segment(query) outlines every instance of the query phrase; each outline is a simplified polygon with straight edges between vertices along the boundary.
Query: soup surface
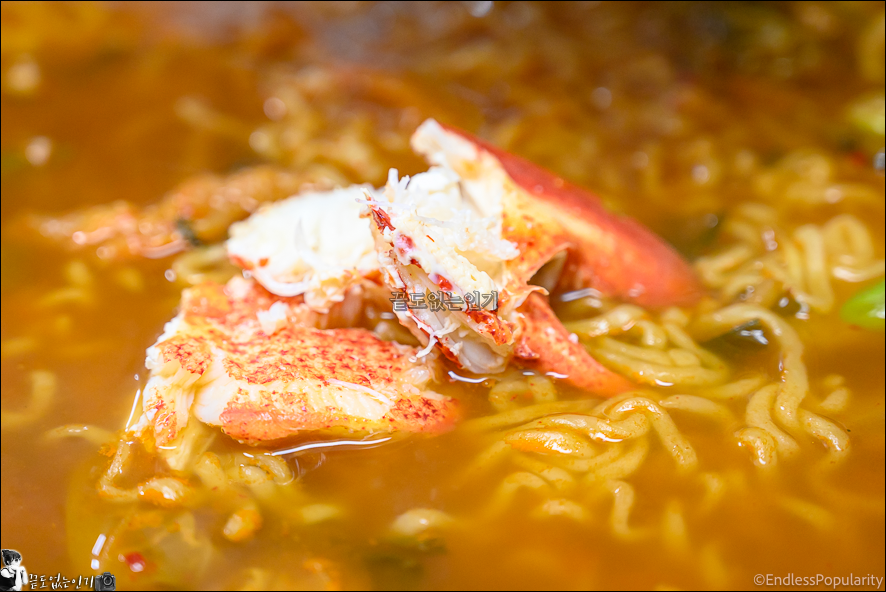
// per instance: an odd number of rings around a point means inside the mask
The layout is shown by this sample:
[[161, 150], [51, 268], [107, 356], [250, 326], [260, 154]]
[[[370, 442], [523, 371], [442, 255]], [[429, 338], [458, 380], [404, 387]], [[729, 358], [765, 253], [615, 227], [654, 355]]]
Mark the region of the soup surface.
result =
[[[883, 280], [885, 183], [872, 164], [884, 142], [884, 3], [335, 3], [176, 5], [2, 3], [2, 542], [21, 553], [32, 580], [114, 573], [119, 589], [458, 588], [749, 588], [755, 585], [833, 585], [831, 578], [884, 577], [884, 341], [882, 330], [860, 328], [839, 314], [849, 297]], [[636, 390], [610, 400], [566, 386], [561, 380], [511, 368], [496, 376], [474, 376], [449, 364], [435, 390], [458, 400], [463, 420], [445, 435], [308, 434], [271, 446], [246, 446], [194, 421], [181, 446], [184, 468], [172, 472], [157, 450], [122, 431], [139, 417], [146, 351], [175, 313], [184, 287], [237, 275], [219, 249], [230, 223], [246, 217], [259, 201], [279, 200], [303, 186], [383, 185], [390, 167], [411, 175], [427, 167], [409, 148], [409, 135], [428, 117], [468, 130], [593, 192], [613, 211], [632, 216], [673, 244], [694, 267], [707, 293], [695, 307], [648, 310], [587, 291], [552, 293], [553, 310], [598, 361], [637, 382]], [[415, 343], [384, 308], [367, 306], [357, 323], [385, 339]], [[878, 579], [855, 580], [847, 584], [876, 589]]]

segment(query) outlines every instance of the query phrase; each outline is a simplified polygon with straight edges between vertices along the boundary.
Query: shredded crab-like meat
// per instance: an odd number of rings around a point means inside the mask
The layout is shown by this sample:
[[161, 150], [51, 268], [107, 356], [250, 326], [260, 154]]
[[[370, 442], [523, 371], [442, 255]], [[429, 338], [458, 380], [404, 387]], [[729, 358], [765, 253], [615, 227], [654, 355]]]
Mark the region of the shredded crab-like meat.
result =
[[366, 199], [385, 282], [405, 295], [444, 292], [463, 299], [473, 294], [494, 300], [493, 306], [444, 310], [412, 306], [394, 311], [428, 348], [435, 344], [452, 361], [475, 373], [499, 373], [511, 360], [539, 371], [565, 377], [574, 385], [607, 395], [629, 387], [628, 382], [597, 363], [565, 330], [541, 294], [555, 286], [600, 288], [608, 295], [654, 305], [693, 301], [698, 285], [689, 267], [666, 245], [635, 222], [606, 213], [592, 197], [532, 165], [428, 119], [414, 134], [411, 145], [433, 165], [427, 172], [401, 179], [393, 169], [382, 196], [367, 194]]
[[361, 206], [358, 202], [365, 194], [375, 192], [370, 186], [356, 185], [350, 187], [322, 192], [304, 192], [264, 206], [246, 220], [232, 225], [226, 246], [229, 257], [270, 292], [283, 297], [304, 296], [305, 304], [319, 312], [326, 312], [333, 303], [342, 301], [353, 286], [369, 284], [377, 274], [378, 263], [369, 226], [360, 217]]

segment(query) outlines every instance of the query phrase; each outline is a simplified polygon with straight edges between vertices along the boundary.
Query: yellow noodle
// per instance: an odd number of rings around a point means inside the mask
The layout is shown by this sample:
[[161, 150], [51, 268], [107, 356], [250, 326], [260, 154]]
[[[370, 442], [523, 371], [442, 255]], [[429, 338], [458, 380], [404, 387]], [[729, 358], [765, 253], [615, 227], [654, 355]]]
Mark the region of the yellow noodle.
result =
[[252, 497], [261, 502], [263, 506], [272, 511], [277, 515], [288, 519], [297, 520], [301, 518], [300, 508], [309, 501], [302, 490], [294, 481], [282, 487], [275, 481], [270, 473], [258, 466], [247, 466], [246, 471], [246, 479], [238, 482], [233, 483], [247, 487]]
[[239, 119], [216, 110], [204, 99], [191, 96], [183, 96], [178, 99], [174, 106], [175, 114], [184, 122], [191, 126], [225, 137], [238, 141], [248, 136], [251, 130], [248, 125]]
[[523, 471], [510, 474], [503, 480], [494, 494], [486, 510], [486, 515], [496, 515], [501, 513], [507, 509], [517, 492], [522, 489], [534, 490], [547, 492], [551, 490], [551, 486], [546, 481], [540, 477], [531, 473]]
[[607, 416], [608, 410], [618, 403], [639, 396], [654, 396], [649, 390], [633, 390], [631, 391], [627, 391], [606, 399], [604, 399], [591, 409], [590, 414], [599, 417]]
[[[800, 404], [808, 392], [808, 379], [805, 366], [802, 361], [803, 345], [796, 332], [786, 321], [770, 311], [751, 305], [735, 304], [697, 319], [696, 325], [702, 333], [712, 336], [748, 322], [756, 320], [763, 325], [779, 344], [781, 352], [781, 384], [775, 402], [774, 412], [779, 421], [789, 430], [799, 431], [800, 427], [797, 412]], [[780, 445], [784, 446], [783, 440], [774, 434]]]
[[600, 316], [589, 319], [565, 323], [566, 328], [570, 331], [588, 339], [627, 331], [642, 318], [646, 316], [646, 312], [637, 305], [618, 305]]
[[383, 341], [395, 342], [407, 345], [416, 346], [420, 345], [419, 341], [406, 329], [398, 321], [394, 320], [382, 319], [373, 327], [373, 332], [377, 337]]
[[179, 479], [172, 477], [154, 477], [137, 486], [139, 498], [162, 507], [169, 507], [178, 506], [186, 503], [194, 494], [194, 490]]
[[[865, 495], [844, 487], [837, 487], [827, 481], [831, 474], [826, 470], [820, 470], [811, 474], [812, 487], [815, 493], [828, 503], [829, 507], [836, 507], [880, 518], [886, 515], [886, 499], [881, 495]], [[822, 469], [830, 468], [822, 465]]]
[[559, 458], [552, 458], [551, 461], [557, 465], [568, 470], [579, 473], [587, 473], [609, 465], [622, 455], [624, 449], [618, 444], [609, 445], [601, 454], [589, 459], [575, 459], [563, 457]]
[[489, 400], [497, 411], [504, 411], [519, 407], [521, 402], [518, 397], [525, 394], [531, 395], [535, 403], [542, 403], [556, 400], [556, 390], [551, 380], [543, 376], [535, 375], [514, 380], [506, 380], [498, 382], [489, 392]]
[[171, 267], [177, 279], [189, 285], [196, 285], [207, 281], [211, 281], [223, 284], [240, 271], [229, 262], [224, 243], [219, 244], [196, 248], [178, 256], [172, 263]]
[[524, 422], [553, 413], [565, 413], [582, 411], [590, 408], [598, 401], [594, 400], [578, 400], [576, 401], [558, 401], [534, 405], [468, 421], [462, 424], [461, 429], [468, 431], [484, 431]]
[[663, 545], [668, 552], [685, 555], [689, 550], [689, 542], [687, 526], [682, 506], [678, 500], [671, 500], [666, 504], [662, 520], [662, 527], [661, 532]]
[[103, 428], [86, 424], [68, 424], [48, 430], [45, 434], [45, 438], [52, 441], [67, 438], [75, 437], [84, 439], [96, 446], [100, 446], [109, 442], [114, 438], [114, 433]]
[[127, 267], [122, 268], [116, 272], [115, 277], [116, 282], [122, 287], [128, 291], [136, 293], [143, 292], [145, 287], [145, 281], [143, 276], [140, 271], [133, 267]]
[[275, 483], [282, 486], [289, 485], [295, 478], [294, 473], [287, 463], [283, 458], [266, 453], [254, 455], [251, 460], [257, 465], [261, 467], [271, 474]]
[[83, 288], [89, 288], [93, 286], [95, 280], [94, 275], [87, 265], [81, 260], [75, 259], [68, 262], [65, 266], [64, 271], [64, 275], [67, 281], [71, 286], [75, 286]]
[[850, 390], [846, 387], [842, 385], [835, 387], [819, 404], [820, 409], [828, 413], [837, 413], [843, 411], [849, 403], [850, 395]]
[[834, 278], [854, 282], [864, 281], [883, 274], [886, 263], [882, 259], [876, 260], [873, 240], [866, 226], [857, 217], [847, 214], [843, 214], [834, 217], [825, 224], [822, 229], [824, 240], [834, 260], [835, 265], [831, 268], [831, 274]]
[[691, 469], [696, 467], [698, 462], [696, 453], [690, 444], [682, 435], [668, 414], [658, 405], [650, 399], [643, 397], [638, 397], [617, 403], [609, 412], [614, 419], [618, 419], [625, 415], [639, 411], [644, 412], [650, 420], [665, 448], [675, 460], [681, 469]]
[[822, 441], [828, 449], [830, 453], [830, 458], [827, 462], [844, 461], [848, 455], [850, 448], [850, 440], [848, 434], [841, 428], [831, 421], [824, 418], [810, 411], [803, 409], [799, 409], [799, 416], [801, 424], [807, 433]]
[[705, 492], [703, 497], [697, 509], [703, 513], [709, 512], [719, 504], [725, 496], [726, 490], [726, 484], [722, 475], [718, 473], [709, 472], [700, 474], [699, 477], [703, 485]]
[[777, 259], [777, 253], [765, 259], [768, 264], [766, 271], [780, 279], [798, 300], [812, 304], [813, 299], [808, 297], [804, 290], [805, 286], [804, 277], [804, 261], [800, 250], [791, 238], [780, 242], [779, 249], [782, 259]]
[[251, 503], [246, 506], [238, 509], [230, 515], [223, 528], [222, 534], [229, 540], [233, 542], [242, 542], [252, 538], [262, 525], [262, 518], [258, 508]]
[[177, 512], [170, 527], [164, 532], [159, 532], [155, 539], [151, 540], [152, 545], [159, 546], [161, 540], [167, 536], [173, 535], [177, 536], [190, 547], [190, 553], [196, 552], [200, 549], [205, 549], [209, 542], [206, 537], [197, 532], [197, 522], [193, 512], [187, 511], [182, 512]]
[[57, 379], [54, 373], [43, 370], [31, 371], [31, 393], [30, 398], [23, 411], [3, 411], [0, 415], [0, 424], [3, 430], [25, 427], [41, 419], [48, 410], [54, 400], [57, 389]]
[[640, 334], [640, 342], [647, 347], [661, 349], [665, 347], [667, 343], [667, 337], [661, 327], [648, 320], [642, 319], [637, 321], [634, 327]]
[[512, 453], [512, 449], [507, 443], [502, 440], [496, 440], [493, 444], [486, 449], [473, 460], [465, 469], [461, 477], [455, 481], [460, 484], [464, 482], [473, 480], [476, 476], [489, 470], [502, 461]]
[[824, 389], [836, 389], [845, 386], [845, 379], [842, 375], [838, 374], [829, 374], [822, 379], [821, 383]]
[[813, 225], [803, 225], [794, 232], [795, 240], [802, 245], [805, 257], [804, 265], [805, 279], [805, 285], [816, 306], [819, 310], [828, 311], [834, 306], [834, 294], [830, 281], [829, 274], [826, 268], [827, 258], [824, 241], [820, 229]]
[[669, 307], [662, 312], [660, 316], [660, 320], [662, 324], [671, 324], [681, 328], [686, 327], [689, 322], [689, 316], [685, 311], [677, 307]]
[[753, 375], [755, 376], [737, 380], [733, 382], [718, 386], [711, 387], [704, 389], [704, 396], [709, 399], [728, 399], [743, 398], [755, 392], [767, 382], [767, 378], [762, 375]]
[[700, 569], [702, 578], [707, 588], [715, 590], [722, 590], [729, 589], [729, 575], [721, 555], [713, 544], [709, 544], [701, 549], [699, 558], [696, 562]]
[[665, 352], [655, 349], [627, 344], [608, 337], [603, 337], [598, 339], [596, 343], [602, 348], [635, 360], [663, 366], [672, 366], [672, 361], [669, 355]]
[[882, 260], [878, 260], [870, 263], [865, 266], [854, 266], [840, 265], [834, 266], [831, 270], [832, 277], [848, 282], [863, 282], [883, 275], [886, 270], [886, 261]]
[[504, 441], [514, 449], [525, 452], [533, 452], [541, 454], [556, 454], [567, 455], [577, 458], [588, 458], [594, 455], [594, 451], [587, 442], [583, 441], [576, 435], [563, 431], [530, 429], [511, 432], [504, 437]]
[[668, 337], [673, 344], [695, 355], [701, 363], [713, 369], [725, 369], [725, 365], [717, 356], [701, 347], [696, 343], [683, 327], [673, 323], [664, 323], [663, 328]]
[[547, 481], [558, 491], [562, 494], [568, 494], [575, 488], [576, 482], [570, 473], [563, 469], [558, 467], [552, 466], [541, 460], [525, 454], [515, 454], [513, 458], [513, 463], [519, 468], [535, 474], [541, 477]]
[[97, 490], [99, 495], [104, 498], [117, 502], [134, 501], [138, 499], [139, 494], [137, 489], [123, 489], [118, 487], [113, 484], [114, 480], [123, 474], [131, 457], [133, 443], [126, 441], [120, 441], [118, 445], [113, 459], [105, 473], [102, 475], [97, 484]]
[[739, 442], [739, 445], [751, 447], [753, 461], [755, 465], [762, 468], [767, 467], [775, 467], [777, 459], [777, 445], [775, 440], [771, 433], [760, 427], [746, 427], [737, 431], [735, 435]]
[[583, 483], [587, 486], [613, 479], [624, 479], [636, 472], [642, 464], [648, 454], [648, 442], [644, 437], [633, 441], [624, 454], [618, 455], [609, 462], [590, 469], [584, 477]]
[[587, 509], [583, 506], [571, 500], [562, 498], [553, 498], [545, 501], [530, 514], [535, 518], [546, 517], [552, 517], [556, 516], [568, 518], [580, 523], [585, 523], [589, 521], [591, 516]]
[[751, 398], [746, 408], [745, 420], [749, 426], [758, 428], [769, 434], [775, 440], [777, 451], [786, 456], [793, 456], [799, 452], [799, 446], [793, 438], [774, 424], [771, 413], [778, 391], [778, 385], [770, 384], [756, 392]]
[[[778, 216], [773, 209], [757, 204], [744, 204], [735, 208], [734, 217], [725, 226], [725, 231], [740, 241], [720, 253], [699, 259], [696, 263], [696, 268], [706, 285], [719, 289], [724, 300], [733, 300], [740, 295], [748, 302], [771, 307], [781, 290], [790, 291], [794, 298], [817, 311], [828, 312], [833, 308], [835, 301], [832, 279], [854, 282], [864, 281], [885, 274], [886, 261], [874, 258], [874, 249], [870, 231], [858, 218], [849, 214], [837, 215], [821, 225], [808, 224], [800, 226], [790, 234], [777, 227]], [[821, 159], [821, 163], [809, 166], [829, 169], [831, 165], [826, 158], [817, 155], [793, 156], [787, 158]], [[847, 184], [822, 186], [821, 192], [850, 190]], [[862, 191], [867, 195], [871, 190], [866, 187]], [[832, 173], [824, 172], [825, 177]]]
[[779, 501], [779, 506], [788, 512], [820, 530], [831, 530], [835, 524], [836, 520], [833, 514], [816, 504], [796, 498], [790, 497], [786, 497]]
[[298, 515], [302, 523], [309, 525], [317, 524], [340, 518], [345, 514], [344, 510], [340, 507], [336, 505], [324, 503], [319, 503], [315, 504], [309, 504], [298, 509]]
[[179, 473], [183, 473], [189, 470], [196, 459], [211, 445], [216, 433], [200, 421], [190, 421], [182, 432], [174, 447], [161, 449], [160, 454], [170, 468]]
[[722, 423], [729, 423], [735, 420], [731, 411], [723, 405], [715, 402], [703, 397], [690, 395], [674, 395], [661, 400], [659, 404], [662, 408], [688, 411], [697, 414], [704, 415]]
[[763, 277], [746, 285], [753, 287], [753, 292], [747, 293], [750, 291], [745, 288], [743, 297], [745, 302], [749, 304], [755, 304], [765, 308], [770, 308], [778, 302], [783, 295], [784, 290], [783, 286], [779, 285], [773, 278]]
[[634, 503], [635, 495], [633, 487], [624, 481], [616, 480], [607, 481], [604, 485], [613, 495], [613, 505], [610, 516], [610, 529], [617, 538], [628, 541], [636, 540], [648, 536], [648, 531], [633, 528], [629, 525], [630, 513]]
[[620, 421], [615, 421], [590, 415], [565, 414], [548, 416], [537, 421], [538, 425], [573, 429], [582, 433], [592, 440], [600, 442], [617, 442], [642, 436], [648, 431], [649, 425], [645, 415], [632, 415]]
[[46, 294], [37, 301], [37, 307], [48, 308], [55, 307], [64, 304], [75, 303], [90, 307], [94, 302], [94, 295], [91, 291], [79, 286], [67, 286], [69, 287], [59, 288]]
[[436, 531], [448, 528], [456, 521], [448, 514], [439, 510], [426, 508], [416, 508], [399, 515], [390, 526], [389, 531], [394, 535], [404, 537], [416, 537], [431, 531]]
[[204, 452], [194, 465], [193, 470], [206, 487], [213, 489], [222, 489], [228, 487], [228, 480], [219, 458], [215, 453], [209, 452]]
[[244, 463], [238, 463], [228, 468], [226, 472], [228, 479], [234, 482], [251, 487], [260, 485], [272, 480], [272, 477], [269, 472], [258, 466]]
[[702, 257], [695, 262], [695, 267], [703, 281], [710, 286], [721, 287], [727, 283], [729, 271], [744, 263], [754, 255], [753, 250], [748, 244], [738, 244], [717, 255]]
[[[656, 386], [707, 386], [719, 384], [725, 381], [728, 376], [728, 369], [724, 364], [720, 363], [710, 369], [699, 366], [687, 367], [674, 366], [670, 357], [664, 352], [627, 345], [608, 338], [602, 338], [590, 349], [596, 358], [611, 368], [641, 383]], [[658, 362], [644, 361], [654, 357]]]
[[3, 340], [0, 346], [0, 356], [4, 359], [29, 353], [37, 349], [39, 345], [37, 338], [33, 336], [22, 336]]
[[[721, 287], [721, 293], [724, 300], [734, 300], [740, 295], [746, 293], [750, 287], [755, 287], [762, 283], [767, 275], [779, 275], [781, 270], [765, 270], [766, 274], [764, 276], [764, 263], [752, 265], [751, 269], [744, 268], [734, 275], [729, 278]], [[782, 285], [784, 281], [782, 278]]]
[[557, 398], [556, 388], [552, 380], [544, 376], [538, 375], [528, 376], [527, 381], [530, 390], [536, 403], [555, 401]]
[[675, 366], [682, 367], [701, 367], [701, 361], [697, 355], [690, 351], [678, 348], [672, 348], [666, 352], [671, 359], [671, 363]]
[[243, 573], [242, 577], [244, 581], [243, 585], [237, 589], [242, 592], [261, 592], [269, 590], [279, 589], [278, 578], [275, 574], [272, 574], [270, 569], [266, 569], [253, 567], [248, 567]]

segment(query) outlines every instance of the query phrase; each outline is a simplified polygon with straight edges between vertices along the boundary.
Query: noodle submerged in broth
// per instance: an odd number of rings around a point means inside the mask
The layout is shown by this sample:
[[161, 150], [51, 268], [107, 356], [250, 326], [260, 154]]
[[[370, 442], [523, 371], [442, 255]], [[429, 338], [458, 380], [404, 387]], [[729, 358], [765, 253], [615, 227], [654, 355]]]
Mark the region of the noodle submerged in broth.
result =
[[[177, 7], [167, 15], [146, 7], [3, 5], [3, 502], [3, 545], [20, 550], [31, 574], [115, 573], [119, 587], [145, 588], [745, 588], [757, 574], [882, 575], [884, 494], [883, 335], [840, 318], [842, 304], [884, 275], [884, 188], [872, 162], [883, 143], [883, 5], [802, 3], [701, 5], [473, 3], [278, 6], [274, 9]], [[462, 128], [596, 192], [608, 209], [636, 218], [680, 249], [700, 283], [699, 298], [652, 302], [650, 293], [547, 281], [578, 276], [574, 257], [556, 258], [528, 283], [544, 283], [562, 351], [581, 351], [614, 388], [585, 390], [547, 366], [511, 363], [502, 372], [471, 374], [457, 353], [481, 337], [498, 356], [512, 352], [459, 317], [419, 330], [393, 311], [383, 273], [372, 265], [358, 278], [344, 262], [331, 271], [317, 237], [304, 231], [296, 258], [328, 286], [322, 298], [259, 296], [289, 307], [225, 329], [226, 355], [235, 356], [244, 327], [278, 346], [296, 309], [311, 315], [311, 331], [351, 331], [374, 351], [410, 352], [432, 403], [459, 410], [447, 432], [424, 435], [358, 425], [369, 404], [342, 407], [356, 419], [273, 442], [247, 434], [248, 446], [194, 417], [187, 388], [170, 387], [181, 420], [173, 436], [154, 439], [153, 374], [145, 374], [144, 353], [176, 311], [183, 288], [209, 297], [183, 311], [193, 315], [225, 283], [236, 292], [244, 259], [229, 262], [223, 241], [231, 225], [259, 210], [273, 225], [275, 201], [300, 192], [314, 196], [354, 184], [383, 185], [392, 167], [419, 180], [428, 166], [410, 149], [409, 137], [429, 117]], [[329, 376], [317, 396], [396, 404], [399, 391]], [[506, 245], [491, 242], [503, 264], [475, 245], [464, 259], [482, 273], [520, 265]], [[422, 204], [430, 237], [453, 237]], [[246, 246], [249, 225], [265, 233], [257, 216], [234, 232]], [[437, 360], [436, 341], [454, 344], [456, 354]], [[501, 312], [498, 326], [520, 331], [519, 321]], [[439, 280], [430, 265], [419, 282]]]

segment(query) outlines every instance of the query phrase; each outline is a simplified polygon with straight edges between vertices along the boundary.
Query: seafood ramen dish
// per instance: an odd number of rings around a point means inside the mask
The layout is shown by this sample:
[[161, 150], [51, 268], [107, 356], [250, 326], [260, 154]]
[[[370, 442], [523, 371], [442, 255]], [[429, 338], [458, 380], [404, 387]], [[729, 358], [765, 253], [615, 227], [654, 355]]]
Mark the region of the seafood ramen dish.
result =
[[884, 105], [884, 8], [880, 3], [379, 3], [360, 3], [3, 4], [2, 85], [2, 528], [4, 589], [86, 587], [98, 589], [745, 589], [753, 587], [880, 588], [884, 577]]

